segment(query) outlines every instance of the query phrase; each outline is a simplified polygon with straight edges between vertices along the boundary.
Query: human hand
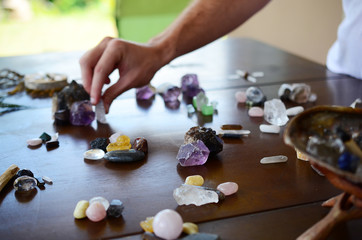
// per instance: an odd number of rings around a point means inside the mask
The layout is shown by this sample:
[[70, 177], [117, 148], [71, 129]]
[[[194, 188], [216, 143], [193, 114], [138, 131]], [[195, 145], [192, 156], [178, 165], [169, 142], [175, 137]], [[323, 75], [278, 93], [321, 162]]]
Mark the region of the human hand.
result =
[[[160, 52], [157, 47], [150, 45], [140, 44], [129, 42], [116, 38], [106, 37], [94, 48], [86, 52], [81, 58], [79, 62], [80, 64], [83, 83], [85, 89], [90, 95], [92, 104], [97, 104], [102, 97], [106, 113], [109, 113], [109, 108], [113, 100], [119, 95], [132, 88], [144, 86], [149, 83], [154, 75], [163, 65], [162, 61], [160, 59]], [[118, 81], [107, 89], [101, 97], [101, 94], [103, 86], [110, 83], [109, 75], [116, 69], [119, 71], [119, 77]]]

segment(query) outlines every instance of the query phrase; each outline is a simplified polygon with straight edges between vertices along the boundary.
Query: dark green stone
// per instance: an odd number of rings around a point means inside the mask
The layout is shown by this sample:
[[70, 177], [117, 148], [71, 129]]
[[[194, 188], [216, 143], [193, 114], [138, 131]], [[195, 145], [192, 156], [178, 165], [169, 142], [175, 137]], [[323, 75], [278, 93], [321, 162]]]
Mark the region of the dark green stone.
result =
[[47, 142], [51, 140], [51, 136], [45, 132], [43, 132], [39, 138], [42, 139], [43, 142]]

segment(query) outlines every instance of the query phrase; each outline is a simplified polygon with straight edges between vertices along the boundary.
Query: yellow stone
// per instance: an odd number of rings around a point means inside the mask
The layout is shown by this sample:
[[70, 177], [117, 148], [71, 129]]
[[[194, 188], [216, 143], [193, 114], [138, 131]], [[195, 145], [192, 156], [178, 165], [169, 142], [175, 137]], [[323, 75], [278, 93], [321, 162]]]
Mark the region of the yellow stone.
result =
[[145, 232], [148, 232], [153, 233], [153, 223], [154, 217], [147, 217], [145, 221], [141, 221], [140, 224], [140, 225]]
[[191, 175], [193, 176], [188, 176], [185, 181], [185, 184], [190, 185], [198, 186], [202, 186], [204, 184], [204, 180], [202, 176], [200, 175]]
[[191, 234], [199, 233], [198, 232], [198, 226], [195, 224], [190, 222], [187, 222], [183, 223], [183, 232], [190, 235]]
[[125, 135], [122, 135], [118, 137], [116, 142], [112, 143], [109, 144], [106, 148], [107, 152], [118, 150], [129, 150], [131, 148], [130, 139], [129, 137]]
[[74, 210], [73, 214], [74, 218], [79, 219], [85, 218], [86, 216], [86, 211], [89, 205], [89, 202], [85, 200], [82, 200], [78, 202]]

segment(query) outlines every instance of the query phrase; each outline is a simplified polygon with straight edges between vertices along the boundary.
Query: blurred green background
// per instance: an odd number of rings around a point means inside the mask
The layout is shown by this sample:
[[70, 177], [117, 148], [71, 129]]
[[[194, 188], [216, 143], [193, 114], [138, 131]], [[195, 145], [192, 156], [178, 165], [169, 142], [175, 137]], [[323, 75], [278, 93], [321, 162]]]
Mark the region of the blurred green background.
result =
[[125, 39], [140, 42], [145, 42], [150, 38], [163, 30], [179, 13], [187, 4], [191, 0], [1, 0], [0, 15], [0, 56], [8, 56], [32, 54], [47, 52], [82, 50], [86, 50], [93, 47], [106, 36], [118, 37], [119, 36]]

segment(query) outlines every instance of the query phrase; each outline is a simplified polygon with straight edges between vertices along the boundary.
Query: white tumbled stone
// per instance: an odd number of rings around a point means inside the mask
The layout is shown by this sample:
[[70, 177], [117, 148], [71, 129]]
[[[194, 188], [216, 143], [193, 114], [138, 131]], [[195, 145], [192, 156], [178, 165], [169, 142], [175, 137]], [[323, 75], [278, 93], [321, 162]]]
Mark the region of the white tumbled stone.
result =
[[276, 125], [272, 125], [262, 124], [259, 127], [260, 131], [264, 133], [274, 133], [278, 134], [280, 131], [280, 127]]
[[38, 138], [35, 138], [27, 140], [27, 144], [30, 146], [37, 146], [41, 144], [42, 144], [42, 139]]
[[286, 111], [287, 116], [294, 116], [304, 111], [304, 107], [300, 106], [295, 106], [297, 107], [288, 108]]
[[89, 150], [85, 152], [84, 152], [83, 156], [85, 159], [92, 160], [100, 160], [104, 157], [105, 153], [102, 149], [91, 149]]
[[260, 160], [260, 163], [263, 164], [278, 163], [285, 162], [289, 159], [287, 157], [282, 155], [277, 155], [279, 156], [275, 156], [265, 157]]

